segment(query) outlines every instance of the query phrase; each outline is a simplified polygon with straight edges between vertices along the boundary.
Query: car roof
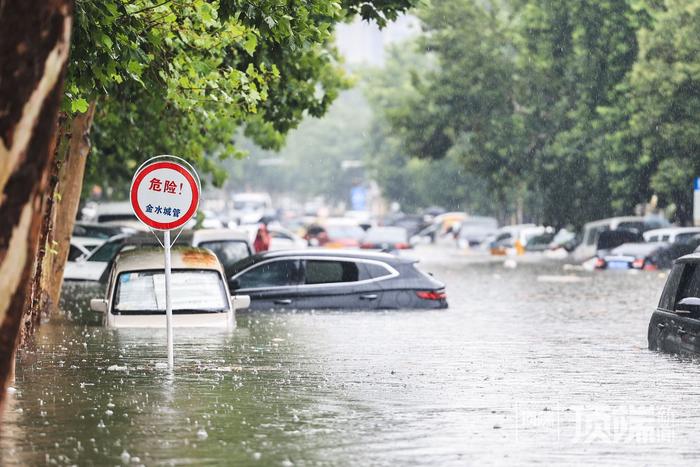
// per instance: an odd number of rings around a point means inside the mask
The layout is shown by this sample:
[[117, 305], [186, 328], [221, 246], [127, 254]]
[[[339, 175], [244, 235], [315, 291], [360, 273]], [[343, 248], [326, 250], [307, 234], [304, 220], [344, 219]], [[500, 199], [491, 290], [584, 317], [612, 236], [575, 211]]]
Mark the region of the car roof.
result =
[[279, 250], [266, 252], [256, 255], [256, 262], [269, 259], [291, 257], [331, 257], [336, 258], [359, 259], [377, 260], [394, 263], [401, 262], [415, 262], [415, 260], [396, 256], [391, 254], [378, 252], [371, 252], [360, 250], [331, 249], [315, 248], [297, 250]]
[[[116, 257], [114, 265], [117, 274], [126, 271], [156, 270], [164, 268], [164, 252], [162, 248], [150, 247], [145, 247], [122, 252]], [[222, 268], [217, 257], [212, 252], [207, 249], [183, 246], [184, 247], [176, 246], [171, 249], [171, 265], [172, 269], [196, 269], [213, 270], [221, 272]]]

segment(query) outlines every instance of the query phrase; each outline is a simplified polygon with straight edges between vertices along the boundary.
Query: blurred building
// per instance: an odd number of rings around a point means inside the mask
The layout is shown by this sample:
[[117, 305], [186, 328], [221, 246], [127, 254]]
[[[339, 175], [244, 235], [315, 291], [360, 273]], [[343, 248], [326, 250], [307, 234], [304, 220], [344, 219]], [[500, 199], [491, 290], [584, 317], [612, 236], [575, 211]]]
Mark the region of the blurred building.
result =
[[382, 30], [373, 22], [369, 23], [358, 18], [351, 23], [338, 25], [336, 29], [336, 44], [340, 52], [349, 66], [360, 65], [383, 66], [385, 58], [385, 49], [388, 45], [402, 41], [420, 33], [419, 21], [415, 17], [408, 15], [402, 15], [396, 21], [389, 24]]

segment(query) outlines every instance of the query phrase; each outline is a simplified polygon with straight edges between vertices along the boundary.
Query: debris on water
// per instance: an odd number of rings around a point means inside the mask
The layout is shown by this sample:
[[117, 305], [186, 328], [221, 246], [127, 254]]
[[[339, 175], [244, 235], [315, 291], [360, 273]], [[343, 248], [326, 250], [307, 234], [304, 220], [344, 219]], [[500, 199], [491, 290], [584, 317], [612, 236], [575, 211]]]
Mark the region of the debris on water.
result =
[[131, 455], [125, 450], [121, 453], [121, 455], [120, 457], [123, 464], [127, 464], [129, 463], [131, 459]]
[[200, 428], [197, 432], [196, 435], [198, 439], [203, 440], [208, 438], [208, 434], [204, 428]]

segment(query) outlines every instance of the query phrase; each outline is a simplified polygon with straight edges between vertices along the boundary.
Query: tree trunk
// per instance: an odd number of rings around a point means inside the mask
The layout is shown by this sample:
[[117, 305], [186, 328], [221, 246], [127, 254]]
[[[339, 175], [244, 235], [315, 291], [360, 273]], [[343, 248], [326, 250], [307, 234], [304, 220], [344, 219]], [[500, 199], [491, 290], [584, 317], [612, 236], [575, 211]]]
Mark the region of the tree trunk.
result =
[[8, 378], [12, 373], [18, 334], [25, 309], [40, 231], [43, 201], [46, 191], [53, 154], [51, 146], [57, 123], [57, 117], [63, 94], [63, 83], [68, 55], [71, 26], [71, 4], [69, 0], [23, 0], [3, 2], [0, 11], [0, 142], [0, 260], [0, 403], [4, 400]]
[[54, 310], [58, 305], [63, 279], [64, 268], [68, 257], [71, 237], [79, 205], [86, 163], [91, 148], [90, 133], [96, 105], [94, 100], [86, 113], [76, 115], [71, 123], [70, 139], [66, 156], [60, 163], [57, 191], [59, 195], [54, 207], [56, 221], [52, 238], [55, 248], [50, 265], [48, 280], [48, 294], [49, 306]]
[[44, 203], [42, 210], [43, 216], [37, 253], [31, 285], [31, 293], [29, 297], [29, 303], [25, 304], [27, 311], [25, 315], [20, 337], [20, 346], [23, 346], [34, 333], [40, 322], [42, 312], [48, 308], [47, 287], [51, 261], [54, 256], [50, 253], [52, 250], [54, 217], [55, 195], [58, 182], [58, 161], [61, 160], [60, 153], [62, 146], [62, 141], [65, 134], [64, 130], [66, 115], [62, 111], [58, 120], [58, 129], [52, 143], [53, 161]]

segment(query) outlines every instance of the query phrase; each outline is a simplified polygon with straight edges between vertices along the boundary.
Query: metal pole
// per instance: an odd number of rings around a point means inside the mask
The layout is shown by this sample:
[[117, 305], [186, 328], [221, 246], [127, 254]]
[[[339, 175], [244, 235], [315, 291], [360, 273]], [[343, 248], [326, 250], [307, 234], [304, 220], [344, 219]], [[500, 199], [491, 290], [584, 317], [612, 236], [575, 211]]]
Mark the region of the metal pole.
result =
[[171, 252], [170, 231], [165, 229], [164, 233], [165, 277], [165, 290], [166, 312], [167, 343], [168, 363], [168, 368], [172, 371], [174, 364], [173, 335], [172, 326], [172, 314], [171, 291]]

